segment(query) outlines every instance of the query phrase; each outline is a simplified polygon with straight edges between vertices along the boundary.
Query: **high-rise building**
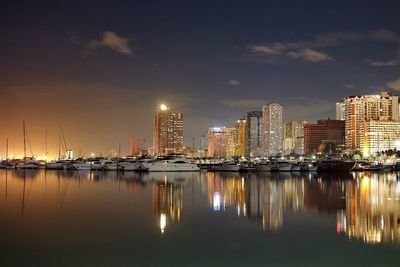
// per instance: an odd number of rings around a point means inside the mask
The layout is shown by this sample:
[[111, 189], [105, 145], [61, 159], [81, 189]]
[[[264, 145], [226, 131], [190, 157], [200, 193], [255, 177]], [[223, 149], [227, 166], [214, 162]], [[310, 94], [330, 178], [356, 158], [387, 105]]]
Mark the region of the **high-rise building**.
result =
[[208, 149], [208, 137], [207, 133], [202, 135], [201, 134], [200, 141], [200, 150], [204, 150], [204, 151]]
[[217, 158], [230, 158], [234, 156], [235, 152], [235, 136], [236, 132], [235, 128], [217, 127], [212, 127], [208, 129], [208, 157]]
[[282, 146], [283, 144], [283, 134], [282, 113], [283, 109], [281, 105], [277, 103], [271, 103], [263, 105], [263, 140], [265, 152], [268, 156], [274, 156], [283, 152]]
[[318, 120], [317, 124], [304, 124], [304, 146], [305, 154], [317, 153], [321, 146], [325, 144], [330, 146], [332, 151], [330, 152], [334, 153], [333, 147], [343, 146], [344, 142], [345, 126], [345, 122], [341, 120], [327, 120]]
[[130, 155], [132, 156], [139, 155], [141, 154], [140, 139], [137, 137], [132, 137], [130, 141]]
[[246, 128], [247, 130], [246, 124], [246, 120], [244, 119], [239, 119], [235, 124], [236, 133], [236, 137], [235, 144], [236, 142], [235, 152], [235, 156], [239, 157], [243, 157], [246, 156], [246, 149], [247, 139]]
[[291, 122], [284, 123], [283, 132], [284, 139], [283, 146], [283, 153], [286, 155], [293, 153], [297, 154], [298, 155], [303, 155], [304, 153], [304, 125], [308, 122], [306, 121], [289, 121]]
[[345, 102], [343, 101], [341, 101], [336, 103], [336, 120], [345, 120]]
[[246, 135], [247, 139], [246, 150], [246, 156], [255, 157], [262, 156], [263, 152], [263, 119], [262, 121], [263, 115], [262, 111], [251, 111], [245, 113], [246, 127]]
[[386, 92], [382, 91], [379, 95], [371, 95], [351, 96], [344, 98], [345, 108], [345, 139], [347, 148], [353, 150], [360, 150], [361, 144], [361, 130], [365, 123], [369, 121], [399, 121], [399, 102], [398, 96], [393, 96]]
[[394, 149], [400, 149], [400, 122], [388, 121], [370, 121], [365, 123], [361, 130], [362, 133], [361, 136], [360, 148], [364, 156], [374, 155], [378, 152]]
[[156, 113], [154, 121], [153, 136], [153, 150], [154, 155], [165, 155], [175, 153], [182, 153], [183, 149], [183, 114], [177, 111], [173, 111], [164, 105], [160, 105], [160, 110]]

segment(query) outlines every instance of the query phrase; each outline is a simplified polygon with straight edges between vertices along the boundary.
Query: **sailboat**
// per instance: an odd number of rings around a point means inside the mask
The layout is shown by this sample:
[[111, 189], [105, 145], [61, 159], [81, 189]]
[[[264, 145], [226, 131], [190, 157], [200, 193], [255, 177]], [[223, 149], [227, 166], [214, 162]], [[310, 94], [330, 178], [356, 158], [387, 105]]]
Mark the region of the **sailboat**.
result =
[[[16, 168], [19, 169], [38, 169], [39, 167], [39, 162], [34, 159], [31, 147], [29, 140], [29, 138], [27, 138], [26, 128], [25, 124], [25, 120], [23, 120], [23, 128], [24, 146], [24, 156], [23, 161], [16, 165]], [[28, 158], [26, 155], [26, 149], [27, 139], [28, 141], [28, 142], [32, 156]]]

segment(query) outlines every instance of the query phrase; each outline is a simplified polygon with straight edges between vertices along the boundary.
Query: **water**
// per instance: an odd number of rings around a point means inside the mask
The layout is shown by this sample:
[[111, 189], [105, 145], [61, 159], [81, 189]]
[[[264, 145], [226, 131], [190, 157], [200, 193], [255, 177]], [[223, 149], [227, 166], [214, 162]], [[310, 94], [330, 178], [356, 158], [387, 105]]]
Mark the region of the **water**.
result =
[[350, 174], [338, 174], [322, 177], [315, 174], [300, 174], [174, 173], [127, 174], [111, 172], [18, 171], [14, 170], [0, 170], [0, 266], [400, 266], [400, 183], [395, 173], [373, 174], [368, 173]]

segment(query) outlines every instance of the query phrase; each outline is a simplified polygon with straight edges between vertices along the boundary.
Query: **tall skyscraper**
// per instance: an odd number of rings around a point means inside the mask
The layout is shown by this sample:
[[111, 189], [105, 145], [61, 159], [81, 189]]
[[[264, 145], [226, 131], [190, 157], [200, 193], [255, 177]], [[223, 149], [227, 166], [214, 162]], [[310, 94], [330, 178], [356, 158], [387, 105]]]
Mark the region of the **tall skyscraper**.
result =
[[336, 120], [345, 120], [345, 102], [343, 101], [341, 101], [336, 103]]
[[283, 152], [285, 155], [289, 154], [294, 153], [298, 155], [303, 155], [304, 153], [304, 125], [308, 122], [306, 121], [289, 121], [291, 122], [284, 123], [283, 132], [284, 139], [283, 146]]
[[398, 96], [394, 96], [382, 90], [379, 95], [370, 95], [352, 96], [346, 97], [344, 101], [345, 105], [345, 139], [347, 148], [353, 150], [360, 150], [361, 144], [361, 136], [362, 132], [361, 130], [366, 122], [373, 121], [393, 121], [397, 122], [399, 119], [399, 102]]
[[235, 150], [235, 138], [236, 132], [235, 128], [217, 127], [212, 127], [208, 129], [208, 157], [217, 158], [230, 158], [234, 156]]
[[282, 145], [283, 147], [283, 134], [282, 113], [283, 109], [281, 105], [277, 103], [272, 103], [263, 105], [263, 128], [264, 132], [263, 135], [263, 139], [266, 155], [271, 156], [275, 156], [283, 152]]
[[159, 111], [155, 114], [153, 133], [153, 150], [154, 155], [165, 155], [173, 153], [183, 153], [183, 114], [177, 111], [173, 111], [164, 105], [161, 105]]
[[246, 156], [255, 157], [262, 156], [263, 152], [263, 125], [262, 121], [263, 115], [262, 111], [252, 111], [250, 112], [246, 112], [245, 116], [246, 124], [246, 135], [247, 139], [246, 150]]
[[240, 157], [245, 157], [246, 155], [246, 149], [247, 139], [246, 128], [247, 130], [246, 124], [246, 120], [244, 119], [239, 119], [235, 124], [236, 133], [236, 137], [235, 144], [236, 142], [235, 152], [235, 156]]
[[207, 150], [208, 148], [208, 136], [207, 134], [203, 134], [202, 136], [201, 134], [200, 141], [200, 150]]

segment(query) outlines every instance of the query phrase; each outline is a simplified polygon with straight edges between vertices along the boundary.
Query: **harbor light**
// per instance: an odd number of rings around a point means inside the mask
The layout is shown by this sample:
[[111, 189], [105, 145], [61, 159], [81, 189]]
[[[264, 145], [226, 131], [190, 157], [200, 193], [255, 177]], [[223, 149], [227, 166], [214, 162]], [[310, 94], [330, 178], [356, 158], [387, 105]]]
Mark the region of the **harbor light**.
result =
[[67, 160], [72, 160], [73, 158], [73, 150], [70, 150], [70, 149], [66, 151], [65, 155]]

